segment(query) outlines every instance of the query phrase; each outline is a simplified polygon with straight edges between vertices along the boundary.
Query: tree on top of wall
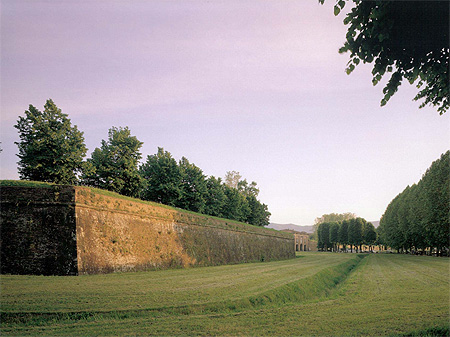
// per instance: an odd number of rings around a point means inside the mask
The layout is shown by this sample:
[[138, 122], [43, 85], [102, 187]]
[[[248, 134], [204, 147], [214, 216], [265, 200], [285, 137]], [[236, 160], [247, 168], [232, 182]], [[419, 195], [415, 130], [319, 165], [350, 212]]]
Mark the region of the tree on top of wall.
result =
[[191, 211], [203, 213], [205, 208], [206, 202], [205, 198], [207, 191], [206, 179], [201, 169], [194, 164], [189, 162], [187, 158], [183, 157], [179, 162], [179, 167], [181, 179], [180, 189], [181, 187], [181, 197], [177, 206]]
[[68, 115], [63, 113], [50, 98], [44, 106], [44, 112], [40, 111], [32, 105], [29, 105], [29, 110], [25, 111], [25, 117], [19, 117], [18, 123], [14, 126], [19, 132], [20, 142], [15, 142], [19, 148], [19, 174], [21, 179], [58, 183], [59, 184], [76, 184], [78, 181], [78, 176], [81, 172], [83, 168], [83, 157], [85, 156], [87, 149], [84, 143], [83, 133], [78, 130], [76, 125], [72, 125]]
[[87, 159], [86, 168], [83, 177], [83, 182], [87, 185], [109, 190], [127, 196], [138, 197], [142, 188], [144, 182], [138, 171], [138, 162], [141, 157], [139, 150], [143, 143], [138, 140], [135, 136], [131, 136], [131, 133], [128, 127], [121, 128], [112, 127], [108, 133], [108, 140], [102, 140], [100, 148], [96, 148], [89, 159]]
[[146, 185], [142, 194], [143, 199], [157, 202], [171, 206], [177, 206], [182, 196], [182, 188], [181, 183], [182, 175], [179, 167], [176, 161], [169, 152], [160, 147], [155, 155], [148, 155], [145, 163], [141, 165], [140, 170], [141, 176], [146, 180]]

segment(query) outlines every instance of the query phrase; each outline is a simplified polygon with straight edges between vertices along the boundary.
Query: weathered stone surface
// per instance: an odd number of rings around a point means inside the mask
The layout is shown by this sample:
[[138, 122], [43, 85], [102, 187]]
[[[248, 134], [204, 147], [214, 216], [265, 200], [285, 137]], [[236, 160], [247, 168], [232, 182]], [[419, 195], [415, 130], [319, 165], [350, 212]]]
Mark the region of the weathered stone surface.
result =
[[55, 186], [51, 188], [7, 187], [1, 187], [1, 202], [0, 231], [1, 258], [0, 269], [1, 273], [25, 274], [62, 275], [77, 275], [76, 225], [75, 216], [74, 187], [70, 186]]
[[295, 257], [293, 236], [272, 230], [188, 212], [156, 204], [110, 194], [84, 187], [60, 186], [52, 186], [47, 188], [2, 187], [1, 214], [1, 272], [19, 274], [52, 274], [63, 275], [105, 273], [119, 271], [141, 270], [213, 265], [283, 259]]

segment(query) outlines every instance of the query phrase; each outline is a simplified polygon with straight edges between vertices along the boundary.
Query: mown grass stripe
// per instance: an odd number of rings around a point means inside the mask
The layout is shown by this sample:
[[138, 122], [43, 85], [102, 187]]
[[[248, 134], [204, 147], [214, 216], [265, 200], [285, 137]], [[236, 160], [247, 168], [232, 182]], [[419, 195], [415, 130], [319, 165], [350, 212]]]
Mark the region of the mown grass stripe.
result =
[[223, 313], [238, 312], [250, 308], [256, 308], [269, 305], [277, 305], [295, 302], [299, 302], [317, 299], [321, 297], [330, 295], [335, 288], [346, 279], [351, 272], [360, 262], [365, 255], [358, 255], [352, 259], [345, 262], [334, 267], [327, 268], [313, 275], [262, 293], [258, 295], [238, 300], [232, 300], [209, 303], [177, 306], [171, 306], [156, 308], [145, 308], [137, 310], [66, 312], [0, 312], [0, 317], [2, 324], [13, 325], [36, 326], [51, 324], [62, 322], [85, 321], [93, 321], [101, 319], [122, 319], [163, 315], [167, 314], [171, 315], [176, 314], [181, 315], [204, 314]]

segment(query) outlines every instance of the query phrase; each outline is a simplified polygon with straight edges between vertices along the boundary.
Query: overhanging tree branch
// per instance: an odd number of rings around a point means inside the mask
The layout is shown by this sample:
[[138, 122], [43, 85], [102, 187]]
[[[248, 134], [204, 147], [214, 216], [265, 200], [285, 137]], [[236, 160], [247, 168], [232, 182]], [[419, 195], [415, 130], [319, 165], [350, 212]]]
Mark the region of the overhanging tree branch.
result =
[[[344, 45], [339, 49], [340, 53], [350, 52], [350, 59], [347, 65], [346, 71], [349, 75], [359, 63], [375, 63], [372, 72], [373, 77], [372, 81], [375, 86], [388, 73], [392, 73], [383, 91], [384, 96], [381, 101], [381, 106], [385, 105], [398, 89], [404, 78], [411, 84], [417, 83], [416, 88], [420, 89], [414, 100], [422, 100], [420, 108], [429, 105], [435, 106], [441, 115], [449, 109], [449, 11], [450, 3], [446, 1], [371, 1], [351, 0], [356, 5], [347, 13], [343, 22], [348, 28]], [[336, 17], [344, 8], [347, 1], [337, 0], [333, 10]], [[325, 0], [318, 0], [322, 5]]]

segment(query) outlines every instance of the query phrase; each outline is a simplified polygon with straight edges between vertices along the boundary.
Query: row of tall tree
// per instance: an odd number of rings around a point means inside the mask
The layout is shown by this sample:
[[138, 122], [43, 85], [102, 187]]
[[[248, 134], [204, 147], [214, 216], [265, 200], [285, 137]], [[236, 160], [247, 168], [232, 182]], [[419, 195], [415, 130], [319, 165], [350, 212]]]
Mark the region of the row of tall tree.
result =
[[357, 217], [356, 214], [349, 212], [345, 212], [347, 213], [334, 213], [324, 214], [320, 217], [315, 218], [313, 228], [314, 232], [311, 236], [312, 239], [317, 240], [318, 240], [318, 234], [317, 236], [318, 226], [322, 223], [329, 222], [339, 222], [345, 220], [351, 219]]
[[147, 156], [146, 161], [140, 165], [142, 142], [132, 135], [128, 127], [121, 128], [112, 127], [109, 131], [107, 140], [102, 140], [101, 146], [93, 151], [90, 158], [84, 160], [87, 150], [84, 141], [83, 133], [72, 124], [67, 114], [62, 113], [52, 100], [47, 100], [43, 113], [31, 105], [15, 126], [19, 132], [20, 142], [16, 142], [19, 148], [19, 174], [21, 179], [50, 182], [61, 184], [80, 184], [105, 189], [122, 194], [181, 208], [192, 211], [249, 223], [253, 225], [268, 226], [270, 214], [267, 207], [257, 199], [259, 191], [255, 182], [249, 183], [236, 172], [228, 172], [224, 182], [219, 178], [205, 176], [201, 169], [184, 157], [177, 162], [170, 153], [159, 147], [156, 154]]
[[448, 255], [449, 251], [450, 229], [450, 151], [447, 151], [429, 167], [418, 183], [407, 187], [391, 201], [381, 219], [378, 230], [381, 242], [386, 245], [401, 252], [430, 252], [435, 251], [440, 255]]
[[372, 223], [366, 221], [365, 219], [358, 217], [336, 222], [323, 222], [318, 225], [317, 233], [318, 237], [318, 249], [324, 251], [339, 251], [341, 246], [343, 251], [347, 251], [347, 246], [350, 245], [350, 250], [352, 253], [354, 248], [357, 252], [362, 250], [362, 245], [368, 245], [370, 250], [372, 250], [372, 246], [377, 243], [377, 233]]

